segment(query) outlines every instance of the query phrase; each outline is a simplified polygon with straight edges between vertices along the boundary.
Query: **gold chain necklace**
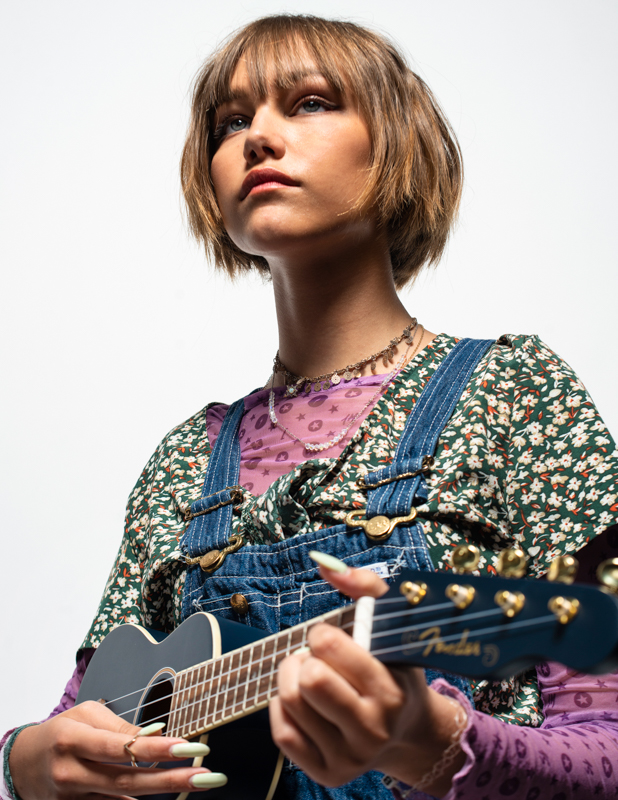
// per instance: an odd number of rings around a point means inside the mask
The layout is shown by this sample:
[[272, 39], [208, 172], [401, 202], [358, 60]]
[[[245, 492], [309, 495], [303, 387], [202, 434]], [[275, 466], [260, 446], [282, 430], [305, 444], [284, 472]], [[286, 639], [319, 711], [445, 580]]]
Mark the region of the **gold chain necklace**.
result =
[[413, 318], [401, 335], [392, 339], [384, 349], [357, 362], [315, 377], [299, 376], [289, 371], [282, 362], [278, 350], [274, 359], [273, 368], [273, 377], [278, 372], [283, 372], [286, 385], [285, 397], [293, 397], [303, 391], [308, 395], [313, 387], [315, 393], [329, 389], [331, 385], [338, 385], [342, 379], [346, 382], [359, 377], [364, 367], [370, 364], [372, 373], [376, 374], [377, 360], [381, 358], [385, 367], [394, 362], [394, 348], [404, 340], [411, 347], [418, 327], [417, 319]]
[[[303, 445], [306, 451], [320, 452], [333, 446], [342, 440], [354, 424], [377, 399], [382, 392], [404, 367], [408, 363], [414, 358], [419, 351], [424, 336], [425, 330], [422, 325], [415, 324], [412, 337], [406, 350], [393, 370], [384, 379], [377, 390], [372, 396], [337, 435], [327, 442], [323, 443], [308, 443], [298, 437], [279, 421], [276, 415], [274, 407], [274, 389], [271, 385], [269, 396], [269, 414], [271, 422], [295, 441]], [[406, 357], [413, 343], [420, 326], [421, 331], [418, 341], [410, 357]], [[274, 384], [275, 371], [273, 372], [272, 380]]]

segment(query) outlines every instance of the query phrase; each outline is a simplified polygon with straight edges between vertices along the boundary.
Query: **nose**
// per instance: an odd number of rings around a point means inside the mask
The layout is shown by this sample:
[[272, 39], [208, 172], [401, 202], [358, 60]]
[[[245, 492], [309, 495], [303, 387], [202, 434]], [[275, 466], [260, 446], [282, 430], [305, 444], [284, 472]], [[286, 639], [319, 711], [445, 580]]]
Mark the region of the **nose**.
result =
[[263, 104], [257, 109], [246, 135], [244, 145], [244, 157], [250, 166], [269, 158], [280, 159], [285, 153], [285, 143], [281, 131], [283, 121], [280, 116], [275, 110]]

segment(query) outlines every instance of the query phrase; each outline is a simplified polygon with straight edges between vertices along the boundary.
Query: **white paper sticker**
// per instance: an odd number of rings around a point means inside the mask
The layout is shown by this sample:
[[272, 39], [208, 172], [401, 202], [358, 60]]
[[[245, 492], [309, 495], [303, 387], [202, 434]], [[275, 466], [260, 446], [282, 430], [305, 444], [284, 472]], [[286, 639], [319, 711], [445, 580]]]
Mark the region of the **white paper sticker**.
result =
[[386, 579], [390, 577], [390, 573], [388, 565], [388, 562], [380, 562], [362, 567], [365, 569], [370, 570], [380, 577]]

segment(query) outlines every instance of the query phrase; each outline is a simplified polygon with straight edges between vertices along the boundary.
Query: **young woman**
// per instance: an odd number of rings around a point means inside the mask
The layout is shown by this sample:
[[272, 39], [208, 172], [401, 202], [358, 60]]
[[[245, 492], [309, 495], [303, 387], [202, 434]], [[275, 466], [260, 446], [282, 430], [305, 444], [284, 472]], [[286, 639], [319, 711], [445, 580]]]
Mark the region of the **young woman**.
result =
[[[466, 540], [479, 548], [481, 573], [492, 573], [498, 552], [516, 543], [528, 554], [528, 576], [542, 576], [557, 555], [575, 551], [618, 519], [616, 449], [584, 388], [567, 365], [534, 336], [502, 336], [495, 341], [475, 342], [430, 333], [404, 308], [396, 292], [425, 265], [439, 260], [458, 207], [462, 176], [460, 153], [453, 133], [430, 92], [389, 41], [356, 25], [307, 17], [281, 16], [258, 20], [237, 33], [207, 62], [197, 79], [191, 123], [181, 166], [191, 228], [218, 265], [234, 275], [253, 268], [271, 275], [281, 341], [266, 385], [229, 407], [213, 403], [167, 435], [149, 462], [129, 499], [125, 538], [61, 705], [47, 721], [10, 732], [3, 741], [6, 797], [39, 798], [142, 795], [222, 786], [227, 777], [196, 766], [167, 771], [126, 767], [127, 747], [138, 761], [164, 761], [206, 753], [207, 747], [172, 738], [145, 735], [98, 703], [72, 704], [93, 650], [113, 627], [128, 621], [169, 632], [195, 611], [206, 611], [273, 632], [310, 619], [352, 598], [381, 595], [404, 567], [449, 570], [452, 549]], [[416, 668], [388, 670], [341, 630], [324, 625], [311, 628], [308, 647], [284, 660], [279, 669], [279, 694], [269, 705], [273, 738], [288, 757], [276, 796], [350, 798], [422, 795], [455, 798], [608, 796], [617, 792], [617, 677], [592, 678], [549, 663], [499, 683], [446, 680]], [[346, 516], [354, 509], [369, 516], [410, 516], [414, 507], [418, 518], [397, 525], [388, 539], [376, 540]], [[206, 572], [198, 562], [233, 542], [228, 556]]]

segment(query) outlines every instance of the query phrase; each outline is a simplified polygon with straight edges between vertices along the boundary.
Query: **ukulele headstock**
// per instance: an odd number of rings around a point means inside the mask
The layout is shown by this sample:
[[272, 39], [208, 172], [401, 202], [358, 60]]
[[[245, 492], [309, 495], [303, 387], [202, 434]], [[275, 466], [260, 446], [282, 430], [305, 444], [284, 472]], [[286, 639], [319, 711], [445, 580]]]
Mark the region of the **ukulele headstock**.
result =
[[[371, 652], [381, 661], [392, 664], [410, 664], [434, 668], [475, 678], [500, 679], [546, 660], [556, 661], [582, 672], [603, 673], [617, 667], [618, 617], [618, 600], [605, 590], [571, 583], [577, 567], [569, 555], [554, 568], [551, 582], [510, 577], [522, 574], [523, 552], [506, 551], [499, 564], [502, 576], [488, 577], [469, 574], [476, 566], [473, 552], [457, 554], [454, 560], [455, 569], [447, 574], [404, 570], [386, 595], [376, 601], [371, 639]], [[608, 584], [615, 580], [618, 587], [618, 562], [605, 568]]]

